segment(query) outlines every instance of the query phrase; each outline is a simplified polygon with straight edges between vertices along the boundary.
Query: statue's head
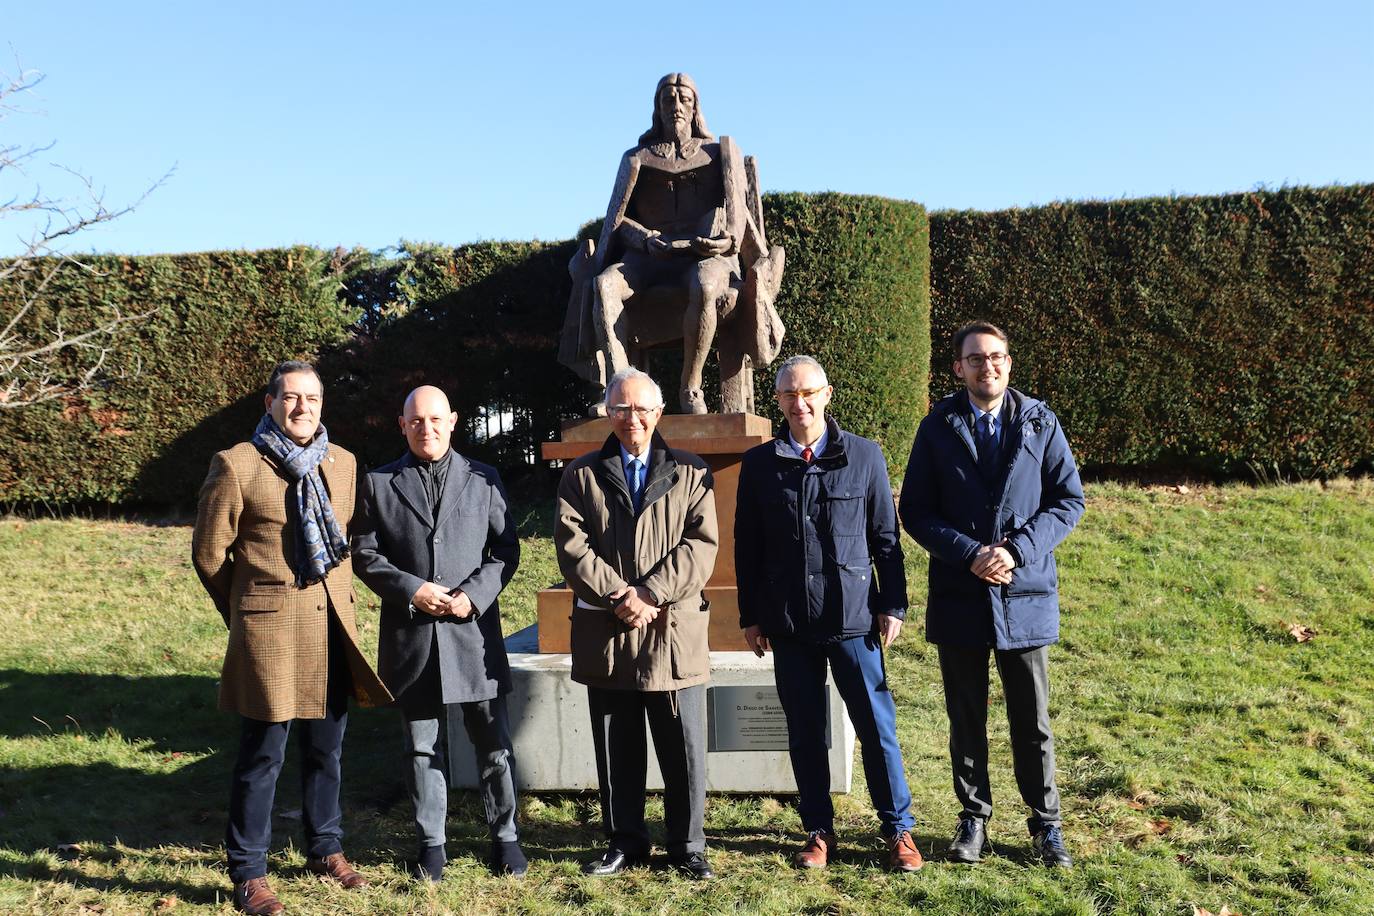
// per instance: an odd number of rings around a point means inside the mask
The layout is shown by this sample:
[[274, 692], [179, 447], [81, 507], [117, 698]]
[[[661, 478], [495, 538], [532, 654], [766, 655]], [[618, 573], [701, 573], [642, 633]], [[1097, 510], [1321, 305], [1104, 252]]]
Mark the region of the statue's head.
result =
[[669, 73], [660, 79], [655, 91], [652, 123], [650, 129], [641, 135], [639, 143], [643, 145], [673, 138], [675, 134], [673, 123], [676, 118], [686, 118], [690, 123], [690, 136], [712, 142], [716, 138], [708, 131], [700, 106], [700, 101], [694, 81], [686, 73]]

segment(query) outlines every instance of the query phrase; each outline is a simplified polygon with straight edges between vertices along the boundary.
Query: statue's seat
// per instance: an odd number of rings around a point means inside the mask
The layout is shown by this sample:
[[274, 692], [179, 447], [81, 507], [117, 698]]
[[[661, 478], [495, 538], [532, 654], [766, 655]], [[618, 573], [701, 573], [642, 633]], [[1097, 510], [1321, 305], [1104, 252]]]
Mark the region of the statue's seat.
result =
[[[771, 303], [775, 288], [769, 292], [767, 305], [759, 301], [758, 291], [761, 275], [771, 278], [775, 269], [778, 277], [782, 275], [783, 249], [778, 245], [771, 253], [756, 258], [747, 270], [745, 280], [734, 280], [717, 301], [716, 345], [721, 373], [721, 413], [754, 413], [753, 368], [756, 362], [765, 366], [775, 354], [760, 353], [757, 342], [759, 326], [768, 327], [768, 317], [760, 311], [771, 312]], [[645, 367], [647, 351], [681, 346], [688, 299], [686, 287], [673, 285], [653, 287], [638, 291], [626, 301], [623, 317], [627, 355], [632, 365]]]

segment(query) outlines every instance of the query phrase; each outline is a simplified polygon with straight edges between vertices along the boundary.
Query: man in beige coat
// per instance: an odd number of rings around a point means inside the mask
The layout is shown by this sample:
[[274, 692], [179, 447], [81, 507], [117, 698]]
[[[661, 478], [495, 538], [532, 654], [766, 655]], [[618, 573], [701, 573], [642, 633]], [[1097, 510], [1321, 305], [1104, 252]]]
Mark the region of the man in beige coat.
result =
[[303, 814], [308, 868], [351, 889], [367, 883], [348, 863], [341, 849], [340, 756], [350, 694], [365, 705], [384, 705], [392, 699], [358, 648], [347, 531], [354, 512], [357, 472], [355, 456], [330, 442], [320, 419], [323, 385], [311, 364], [291, 361], [278, 365], [272, 374], [265, 399], [266, 412], [251, 440], [216, 454], [201, 492], [193, 541], [195, 569], [230, 631], [219, 691], [219, 708], [242, 717], [241, 737], [231, 787], [226, 848], [235, 906], [246, 913], [269, 914], [283, 911], [265, 878], [275, 786], [293, 722], [300, 735]]
[[660, 389], [647, 374], [631, 368], [614, 374], [607, 387], [606, 405], [613, 432], [600, 451], [578, 459], [566, 467], [559, 485], [555, 540], [559, 565], [575, 597], [571, 629], [572, 679], [587, 686], [607, 849], [582, 869], [587, 875], [610, 875], [648, 860], [650, 845], [644, 814], [647, 755], [644, 724], [647, 717], [664, 782], [665, 823], [669, 861], [685, 875], [702, 880], [714, 876], [705, 857], [705, 683], [709, 679], [708, 612], [702, 591], [712, 571], [719, 542], [711, 472], [695, 454], [671, 448], [654, 431], [664, 407]]

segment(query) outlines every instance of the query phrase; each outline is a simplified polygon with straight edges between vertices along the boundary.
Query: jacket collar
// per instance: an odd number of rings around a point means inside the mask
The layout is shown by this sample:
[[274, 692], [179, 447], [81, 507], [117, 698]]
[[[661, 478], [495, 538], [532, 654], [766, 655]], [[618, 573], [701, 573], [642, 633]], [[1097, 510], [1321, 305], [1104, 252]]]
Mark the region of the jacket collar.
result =
[[[646, 506], [670, 490], [676, 480], [677, 464], [666, 442], [656, 430], [650, 441], [648, 473], [641, 507]], [[619, 439], [613, 434], [607, 438], [598, 455], [598, 460], [594, 465], [595, 472], [600, 480], [603, 492], [614, 493], [627, 513], [633, 514], [633, 506], [625, 479]]]
[[[1003, 433], [1001, 443], [1002, 461], [1012, 460], [1023, 439], [1025, 426], [1029, 422], [1038, 421], [1044, 410], [1044, 403], [1015, 389], [1007, 387], [1002, 410]], [[932, 407], [932, 414], [941, 416], [955, 435], [965, 446], [974, 466], [979, 467], [976, 442], [974, 438], [972, 421], [973, 409], [966, 390], [961, 389], [943, 398]]]
[[[1041, 414], [1044, 408], [1044, 402], [1008, 386], [1003, 407], [1002, 421], [1004, 430], [1014, 430], [1027, 421]], [[934, 404], [931, 411], [940, 415], [947, 421], [955, 425], [962, 424], [967, 430], [972, 412], [972, 407], [966, 390], [961, 389], [946, 396]], [[969, 441], [972, 442], [971, 431]]]
[[[826, 425], [827, 444], [824, 452], [812, 463], [820, 466], [841, 465], [847, 463], [845, 444], [846, 435], [833, 416], [826, 416]], [[790, 428], [784, 423], [775, 434], [774, 446], [777, 458], [798, 462], [802, 461], [791, 445]]]
[[462, 492], [471, 480], [471, 463], [450, 448], [449, 455], [449, 465], [445, 478], [438, 519], [432, 515], [420, 468], [421, 461], [409, 450], [402, 460], [402, 466], [396, 474], [392, 475], [391, 484], [401, 499], [424, 524], [431, 529], [436, 528], [444, 522], [455, 508]]

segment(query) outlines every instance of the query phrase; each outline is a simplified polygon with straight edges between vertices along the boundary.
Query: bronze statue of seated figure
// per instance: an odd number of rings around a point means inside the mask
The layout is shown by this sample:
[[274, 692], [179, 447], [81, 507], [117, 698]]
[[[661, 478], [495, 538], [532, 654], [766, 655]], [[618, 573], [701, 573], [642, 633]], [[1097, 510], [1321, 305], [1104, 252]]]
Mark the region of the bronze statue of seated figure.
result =
[[559, 361], [601, 387], [613, 373], [633, 364], [642, 368], [645, 351], [680, 339], [685, 353], [678, 395], [683, 413], [707, 413], [701, 376], [713, 340], [719, 352], [722, 386], [721, 413], [753, 412], [753, 367], [767, 365], [776, 357], [784, 331], [773, 304], [781, 281], [785, 257], [782, 246], [769, 247], [765, 239], [755, 161], [742, 155], [729, 137], [715, 138], [707, 131], [694, 82], [684, 73], [663, 76], [656, 89], [653, 122], [634, 148], [624, 154], [598, 241], [584, 240], [569, 265], [574, 284], [560, 346]]

